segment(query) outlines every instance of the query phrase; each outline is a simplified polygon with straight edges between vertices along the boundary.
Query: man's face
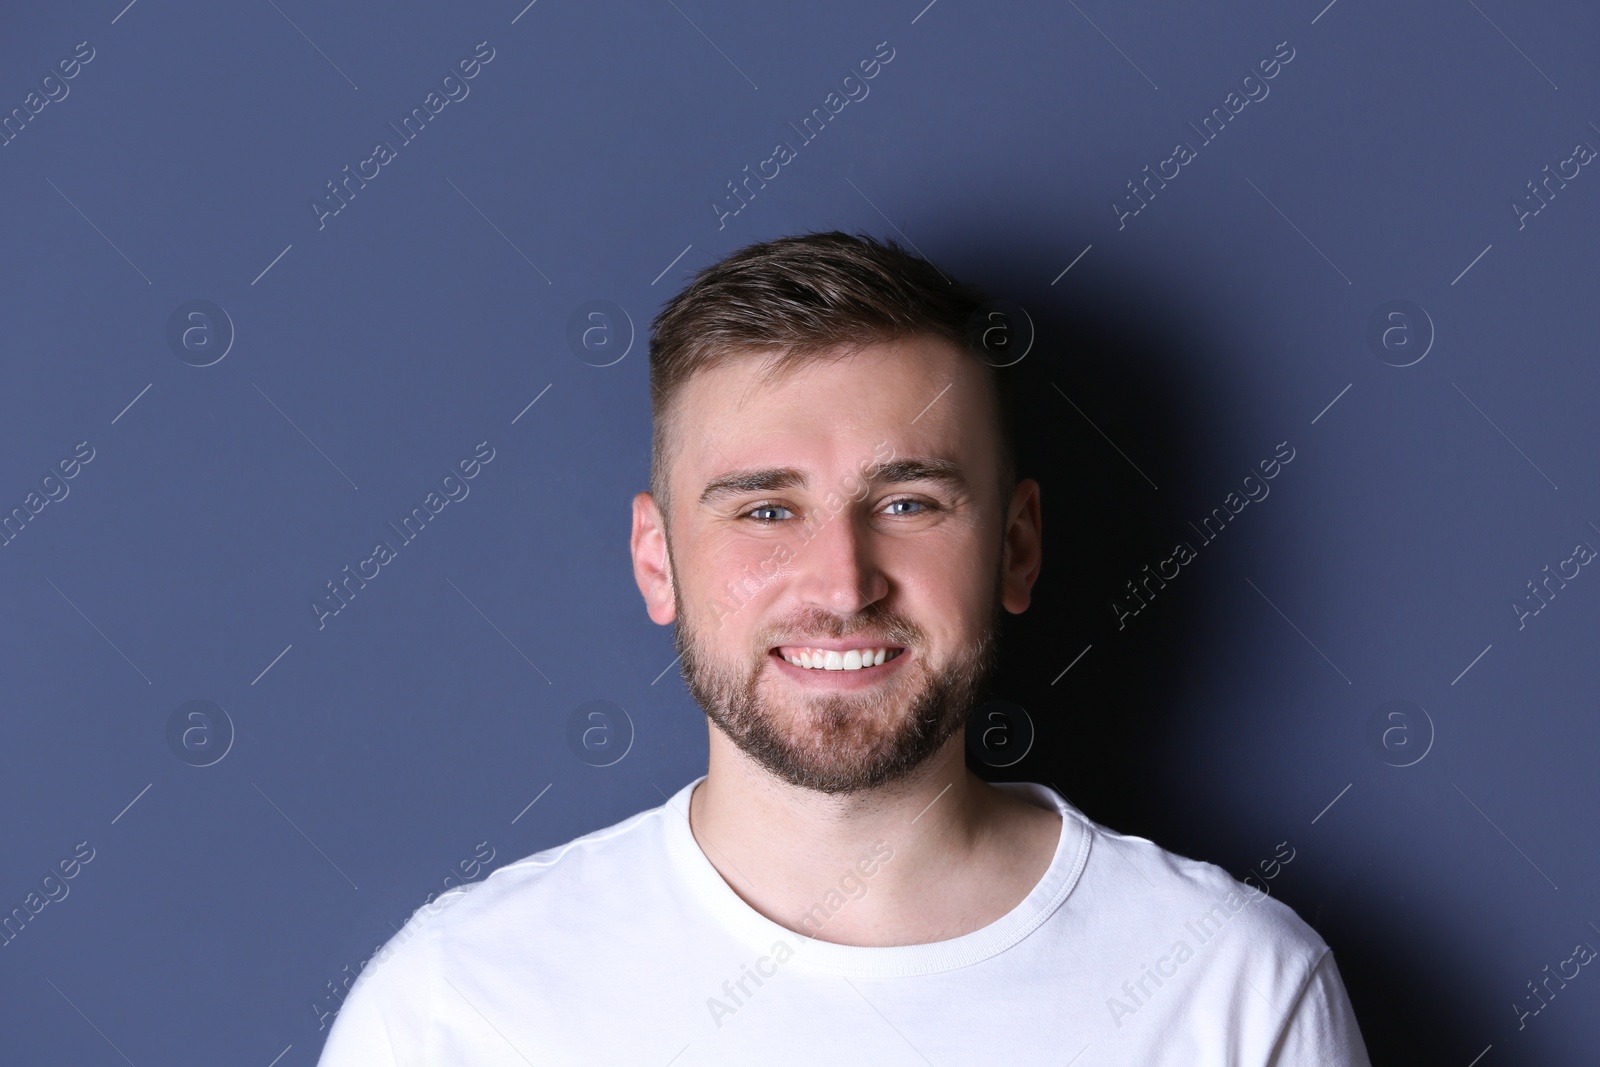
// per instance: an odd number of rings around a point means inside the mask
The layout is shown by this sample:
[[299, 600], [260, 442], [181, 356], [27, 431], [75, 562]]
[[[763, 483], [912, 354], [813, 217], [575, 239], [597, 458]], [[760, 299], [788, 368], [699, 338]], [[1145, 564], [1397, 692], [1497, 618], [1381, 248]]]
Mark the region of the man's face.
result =
[[676, 641], [689, 691], [727, 738], [768, 771], [795, 785], [831, 793], [853, 792], [893, 782], [923, 763], [961, 729], [994, 663], [999, 609], [1023, 610], [1036, 562], [1018, 592], [1007, 574], [1002, 533], [1013, 510], [1003, 513], [997, 480], [998, 449], [987, 386], [974, 360], [939, 338], [872, 345], [850, 356], [808, 362], [770, 383], [758, 380], [768, 364], [761, 356], [738, 359], [695, 375], [680, 394], [670, 472], [670, 610], [658, 580], [650, 590], [640, 569], [640, 517], [635, 520], [635, 566], [656, 622], [677, 622]]

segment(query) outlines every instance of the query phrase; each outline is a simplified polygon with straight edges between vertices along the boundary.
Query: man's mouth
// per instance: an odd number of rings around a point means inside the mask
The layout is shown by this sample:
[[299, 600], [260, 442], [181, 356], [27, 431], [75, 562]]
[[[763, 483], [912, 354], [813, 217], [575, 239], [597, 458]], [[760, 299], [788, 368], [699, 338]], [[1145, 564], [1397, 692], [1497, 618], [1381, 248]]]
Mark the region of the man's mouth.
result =
[[896, 646], [859, 646], [847, 648], [831, 649], [812, 646], [779, 646], [772, 651], [792, 665], [803, 669], [825, 671], [858, 671], [879, 666], [900, 656], [906, 649]]

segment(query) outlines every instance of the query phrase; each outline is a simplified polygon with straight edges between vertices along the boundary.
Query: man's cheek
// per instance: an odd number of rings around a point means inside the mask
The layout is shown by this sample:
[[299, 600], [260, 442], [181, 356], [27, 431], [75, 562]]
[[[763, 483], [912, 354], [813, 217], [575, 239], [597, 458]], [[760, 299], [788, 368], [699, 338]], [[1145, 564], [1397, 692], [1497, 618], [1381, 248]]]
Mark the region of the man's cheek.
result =
[[719, 632], [725, 629], [739, 610], [738, 606], [729, 599], [722, 596], [713, 596], [711, 600], [710, 612], [713, 622], [711, 629], [715, 632]]

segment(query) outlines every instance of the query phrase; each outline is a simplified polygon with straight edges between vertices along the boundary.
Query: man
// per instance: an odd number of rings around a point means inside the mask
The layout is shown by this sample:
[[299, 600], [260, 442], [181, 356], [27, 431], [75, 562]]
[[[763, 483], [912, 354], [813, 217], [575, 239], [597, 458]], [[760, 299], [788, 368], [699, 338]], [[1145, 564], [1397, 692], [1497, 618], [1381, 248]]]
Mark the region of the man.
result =
[[1290, 910], [1220, 871], [1095, 824], [1044, 785], [987, 785], [964, 766], [965, 721], [994, 664], [999, 610], [1025, 611], [1041, 565], [1040, 485], [1017, 477], [996, 370], [965, 344], [980, 298], [896, 246], [830, 232], [754, 245], [707, 269], [655, 319], [650, 352], [654, 427], [651, 490], [634, 498], [631, 546], [635, 577], [653, 621], [675, 625], [684, 679], [710, 721], [709, 771], [656, 808], [453, 890], [418, 912], [358, 980], [332, 1030], [321, 1064], [976, 1064], [1366, 1065], [1360, 1034], [1328, 946]]

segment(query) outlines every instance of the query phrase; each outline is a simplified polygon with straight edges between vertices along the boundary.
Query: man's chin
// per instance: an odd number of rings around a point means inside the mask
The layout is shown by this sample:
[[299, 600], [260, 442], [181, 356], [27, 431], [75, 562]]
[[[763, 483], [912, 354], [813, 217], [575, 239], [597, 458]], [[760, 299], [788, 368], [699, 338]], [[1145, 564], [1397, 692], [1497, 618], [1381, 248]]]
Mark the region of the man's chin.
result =
[[783, 747], [800, 759], [819, 768], [832, 767], [842, 773], [853, 767], [856, 773], [863, 773], [874, 764], [891, 756], [907, 733], [904, 719], [899, 716], [885, 717], [871, 709], [848, 706], [853, 702], [841, 702], [834, 699], [825, 702], [827, 706], [796, 709], [796, 713], [782, 721], [773, 723], [774, 733], [781, 739]]
[[767, 648], [741, 665], [720, 665], [699, 654], [704, 646], [686, 620], [680, 620], [677, 640], [686, 687], [719, 732], [752, 762], [782, 782], [831, 795], [881, 789], [907, 779], [933, 759], [962, 728], [993, 666], [999, 601], [997, 595], [990, 624], [973, 647], [949, 663], [932, 663], [922, 654], [927, 647], [910, 625], [900, 625], [902, 654], [872, 668], [855, 671], [814, 671], [793, 665]]
[[712, 720], [730, 741], [763, 769], [791, 785], [829, 794], [844, 794], [882, 788], [909, 775], [935, 754], [960, 727], [937, 712], [925, 720], [917, 718], [918, 693], [887, 700], [883, 695], [857, 696], [830, 694], [797, 696], [785, 686], [758, 686], [756, 703], [739, 709], [720, 709]]
[[765, 677], [757, 687], [759, 715], [777, 731], [808, 747], [835, 744], [858, 744], [870, 747], [887, 743], [890, 738], [905, 732], [918, 704], [925, 700], [926, 686], [886, 683], [866, 689], [808, 691], [786, 679]]

